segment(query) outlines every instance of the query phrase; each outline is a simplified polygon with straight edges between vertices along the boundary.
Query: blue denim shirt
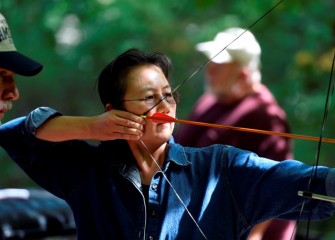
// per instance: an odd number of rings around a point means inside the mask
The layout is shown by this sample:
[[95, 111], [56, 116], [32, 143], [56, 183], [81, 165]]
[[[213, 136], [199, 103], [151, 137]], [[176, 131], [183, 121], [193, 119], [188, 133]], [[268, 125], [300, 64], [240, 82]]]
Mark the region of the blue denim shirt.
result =
[[[205, 239], [200, 230], [204, 233], [207, 239], [246, 239], [252, 227], [256, 224], [271, 218], [286, 219], [297, 219], [304, 199], [298, 196], [296, 192], [307, 189], [312, 167], [294, 160], [279, 162], [262, 158], [250, 152], [224, 145], [215, 145], [205, 148], [195, 148], [183, 147], [170, 140], [169, 149], [165, 163], [162, 169], [164, 173], [158, 171], [152, 179], [149, 190], [148, 206], [146, 206], [139, 173], [134, 159], [126, 142], [121, 140], [104, 142], [99, 145], [91, 145], [83, 141], [68, 141], [57, 143], [38, 140], [34, 135], [35, 129], [48, 119], [60, 114], [49, 108], [38, 108], [26, 117], [13, 120], [0, 127], [0, 143], [12, 158], [31, 178], [44, 188], [67, 202], [73, 211], [77, 227], [78, 239]], [[332, 203], [308, 199], [300, 219], [307, 219], [312, 208], [312, 220], [318, 220], [330, 217], [335, 209]], [[314, 192], [321, 194], [327, 194], [326, 188], [335, 190], [334, 171], [326, 167], [318, 167]], [[183, 204], [187, 207], [192, 217], [187, 213]], [[172, 189], [165, 177], [172, 183]], [[198, 223], [193, 222], [192, 218]]]

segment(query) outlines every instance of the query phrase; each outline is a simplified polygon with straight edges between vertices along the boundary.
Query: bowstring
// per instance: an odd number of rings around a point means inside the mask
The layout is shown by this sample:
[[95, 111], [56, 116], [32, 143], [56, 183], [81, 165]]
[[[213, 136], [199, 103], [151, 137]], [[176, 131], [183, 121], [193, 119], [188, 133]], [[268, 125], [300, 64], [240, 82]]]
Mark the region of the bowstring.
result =
[[[278, 2], [273, 6], [266, 12], [248, 27], [240, 34], [229, 43], [216, 54], [214, 56], [204, 63], [193, 72], [180, 83], [173, 89], [171, 93], [173, 93], [175, 92], [183, 85], [196, 75], [199, 71], [203, 69], [215, 58], [227, 48], [237, 40], [246, 32], [252, 28], [254, 26], [272, 11], [280, 4], [285, 0], [281, 0]], [[159, 104], [164, 100], [165, 100], [167, 96], [162, 97], [157, 103], [144, 113], [141, 115], [145, 115]]]
[[[324, 113], [320, 135], [318, 143], [317, 152], [315, 160], [313, 164], [313, 169], [311, 173], [308, 185], [308, 192], [313, 188], [313, 184], [316, 178], [317, 173], [317, 169], [319, 162], [321, 147], [326, 121], [327, 120], [331, 102], [330, 91], [333, 96], [334, 88], [334, 82], [332, 77], [334, 68], [335, 56], [335, 51], [334, 53], [329, 82], [326, 100], [325, 105]], [[171, 93], [176, 91], [183, 85], [196, 75], [199, 71], [203, 69], [215, 58], [228, 47], [242, 36], [246, 32], [249, 30], [267, 15], [273, 10], [280, 4], [285, 0], [281, 0], [271, 8], [246, 29], [239, 35], [228, 44], [221, 50], [206, 62], [203, 64], [192, 73], [173, 89]], [[155, 159], [151, 154], [145, 144], [140, 140], [143, 145], [148, 151], [150, 156], [158, 167], [181, 203], [205, 239], [207, 239], [200, 227], [190, 212], [185, 204], [181, 199], [175, 189], [159, 166]], [[296, 231], [298, 223], [300, 220], [306, 201], [305, 198], [301, 207], [300, 212], [290, 239], [292, 240]], [[166, 96], [163, 96], [156, 104], [142, 115], [145, 115], [164, 100], [165, 100]], [[309, 214], [307, 229], [306, 238], [308, 239], [310, 223], [311, 219], [311, 210]]]
[[178, 85], [174, 88], [172, 92], [174, 92], [178, 89], [195, 75], [201, 70], [204, 68], [215, 58], [227, 48], [237, 40], [246, 32], [252, 28], [254, 26], [266, 16], [280, 4], [285, 0], [281, 0], [273, 6], [266, 12], [253, 23], [248, 27], [239, 35], [229, 43], [222, 49], [216, 54], [206, 62], [203, 64], [185, 79]]
[[[198, 72], [204, 68], [215, 58], [228, 47], [241, 37], [243, 34], [249, 30], [271, 12], [280, 4], [285, 0], [280, 0], [266, 12], [248, 27], [239, 35], [229, 43], [216, 54], [211, 58], [199, 67], [186, 78], [171, 91], [171, 94], [175, 92], [183, 85], [196, 75]], [[165, 174], [160, 167], [156, 160], [152, 155], [147, 147], [142, 140], [139, 140], [144, 147], [148, 153], [150, 157], [154, 162], [171, 188], [174, 192], [180, 202], [181, 203], [192, 220], [204, 238], [204, 239], [208, 239], [204, 233], [197, 222], [194, 218], [191, 213], [188, 209], [186, 205], [182, 200], [177, 192]], [[141, 115], [145, 115], [166, 99], [167, 96], [163, 96], [157, 103], [148, 110]]]
[[175, 194], [179, 201], [183, 206], [186, 211], [204, 238], [205, 239], [207, 239], [206, 235], [204, 233], [191, 213], [184, 202], [182, 200], [178, 193], [175, 189], [162, 169], [159, 165], [154, 157], [153, 157], [148, 148], [142, 140], [141, 139], [139, 140], [148, 153], [150, 157], [154, 162], [156, 166], [157, 166], [159, 170], [162, 174], [165, 179]]
[[[317, 175], [317, 167], [318, 169], [322, 141], [326, 123], [327, 120], [330, 107], [333, 93], [334, 93], [334, 84], [333, 75], [335, 59], [335, 50], [334, 52], [330, 74], [326, 99], [324, 107], [324, 112], [321, 129], [320, 131], [320, 135], [318, 143], [316, 157], [313, 164], [313, 169], [312, 169], [308, 185], [308, 192], [312, 192], [314, 187], [314, 183]], [[312, 212], [309, 208], [309, 215], [307, 223], [306, 238], [306, 240], [308, 239], [309, 235], [309, 231], [311, 219]], [[305, 198], [296, 224], [297, 227], [297, 225], [299, 220], [301, 216], [306, 200]], [[310, 208], [313, 207], [310, 204]]]

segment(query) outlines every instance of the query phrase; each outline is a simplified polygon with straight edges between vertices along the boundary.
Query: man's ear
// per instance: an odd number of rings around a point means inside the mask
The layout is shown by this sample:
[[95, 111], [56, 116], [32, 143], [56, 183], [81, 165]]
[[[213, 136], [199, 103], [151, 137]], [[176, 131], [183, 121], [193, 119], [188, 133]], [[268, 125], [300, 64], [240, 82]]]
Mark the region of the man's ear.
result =
[[240, 70], [238, 78], [238, 81], [241, 86], [242, 87], [246, 87], [250, 85], [251, 85], [250, 78], [250, 73], [251, 73], [250, 69], [249, 69], [245, 67], [244, 67]]
[[244, 81], [247, 81], [248, 77], [250, 74], [250, 69], [249, 69], [245, 67], [243, 67], [240, 72], [239, 75], [240, 73], [239, 77]]
[[107, 111], [113, 110], [112, 109], [112, 105], [109, 103], [107, 103], [105, 108], [106, 110]]

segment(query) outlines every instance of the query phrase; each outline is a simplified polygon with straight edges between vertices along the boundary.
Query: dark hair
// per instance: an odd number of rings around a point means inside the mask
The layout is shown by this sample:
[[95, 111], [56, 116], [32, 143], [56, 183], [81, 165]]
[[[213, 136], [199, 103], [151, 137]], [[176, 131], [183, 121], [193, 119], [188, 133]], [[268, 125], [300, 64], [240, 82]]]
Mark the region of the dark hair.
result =
[[101, 72], [98, 78], [98, 89], [100, 98], [104, 107], [109, 102], [115, 109], [123, 109], [123, 104], [122, 99], [127, 87], [127, 83], [126, 78], [128, 73], [135, 67], [150, 64], [158, 66], [162, 71], [168, 81], [169, 77], [171, 68], [171, 62], [169, 58], [165, 55], [160, 53], [145, 53], [137, 49], [130, 49], [113, 59]]

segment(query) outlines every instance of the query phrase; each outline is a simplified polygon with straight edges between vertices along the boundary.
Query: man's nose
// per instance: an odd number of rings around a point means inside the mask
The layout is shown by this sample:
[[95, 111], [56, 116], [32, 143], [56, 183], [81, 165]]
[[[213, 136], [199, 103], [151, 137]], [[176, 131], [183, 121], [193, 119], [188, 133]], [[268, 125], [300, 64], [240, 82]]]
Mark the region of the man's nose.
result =
[[2, 99], [5, 100], [17, 100], [19, 97], [19, 91], [14, 81], [10, 82], [7, 82], [4, 87], [2, 94]]
[[207, 65], [206, 70], [208, 75], [213, 75], [215, 71], [216, 67], [216, 64], [212, 62], [211, 62]]

